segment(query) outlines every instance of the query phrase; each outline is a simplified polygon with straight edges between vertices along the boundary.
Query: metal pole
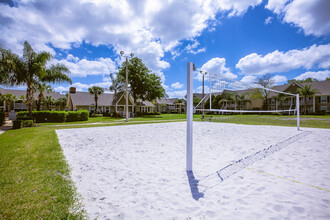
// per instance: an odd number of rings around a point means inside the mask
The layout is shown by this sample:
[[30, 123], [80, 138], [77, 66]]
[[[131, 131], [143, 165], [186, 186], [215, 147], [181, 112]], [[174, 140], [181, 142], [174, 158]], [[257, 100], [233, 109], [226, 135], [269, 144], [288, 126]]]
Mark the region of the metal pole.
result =
[[297, 116], [297, 129], [299, 132], [300, 128], [300, 117], [299, 119], [300, 115], [300, 111], [299, 113], [300, 109], [299, 96], [299, 94], [297, 94], [296, 97], [296, 102]]
[[128, 58], [126, 55], [126, 122], [128, 122]]
[[203, 107], [202, 114], [202, 119], [204, 119], [204, 73], [203, 76], [203, 86], [202, 99], [203, 99], [202, 104], [202, 109]]
[[188, 171], [192, 171], [192, 159], [193, 153], [192, 149], [193, 145], [193, 79], [194, 65], [192, 62], [188, 62], [187, 65], [187, 135], [186, 156], [186, 170]]

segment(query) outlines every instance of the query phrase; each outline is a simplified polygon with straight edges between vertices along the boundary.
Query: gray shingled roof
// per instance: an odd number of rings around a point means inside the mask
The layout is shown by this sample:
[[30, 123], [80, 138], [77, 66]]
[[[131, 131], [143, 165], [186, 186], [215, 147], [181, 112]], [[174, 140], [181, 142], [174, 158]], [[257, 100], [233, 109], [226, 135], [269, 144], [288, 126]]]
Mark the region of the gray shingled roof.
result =
[[[15, 95], [19, 100], [22, 95], [26, 96], [26, 90], [10, 89], [6, 89], [0, 88], [0, 93], [3, 94], [10, 94]], [[57, 92], [52, 92], [50, 93], [44, 93], [44, 96], [51, 96], [56, 100], [60, 98], [65, 98], [66, 96]], [[40, 92], [35, 92], [34, 94], [34, 98], [37, 99], [38, 99], [39, 93]]]
[[304, 86], [305, 85], [311, 85], [311, 89], [318, 89], [320, 92], [320, 94], [315, 94], [320, 96], [323, 95], [330, 95], [330, 81], [321, 81], [319, 82], [314, 82], [304, 83], [300, 83]]
[[[88, 106], [95, 105], [94, 95], [92, 95], [88, 92], [77, 92], [75, 93], [69, 93], [71, 99], [74, 106]], [[123, 93], [123, 92], [117, 94], [116, 100], [114, 100], [115, 96], [114, 94], [110, 93], [104, 93], [98, 96], [98, 105], [101, 106], [114, 106], [117, 101], [122, 97]], [[138, 100], [138, 104], [139, 106], [143, 106], [154, 107], [154, 106], [151, 102], [147, 101], [142, 102]]]
[[[92, 95], [88, 92], [78, 92], [74, 93], [69, 93], [70, 96], [73, 104], [75, 106], [88, 106], [95, 105], [94, 96]], [[98, 96], [98, 105], [101, 106], [110, 106], [115, 104], [114, 101], [114, 94], [106, 93], [104, 93]], [[121, 98], [119, 97], [123, 94], [117, 94], [118, 98]]]
[[[295, 84], [300, 86], [303, 87], [306, 85], [311, 85], [311, 89], [317, 89], [321, 92], [315, 95], [318, 95], [316, 96], [330, 95], [330, 81], [318, 81], [320, 82], [315, 82], [299, 83], [295, 82]], [[272, 89], [279, 91], [284, 91], [288, 88], [291, 83], [290, 84], [286, 84], [277, 86], [274, 86]], [[272, 92], [270, 92], [269, 95], [269, 97], [274, 97], [278, 95], [278, 93]]]
[[148, 101], [145, 101], [141, 102], [141, 100], [137, 100], [137, 105], [139, 106], [154, 107], [156, 106], [152, 103]]
[[[160, 104], [173, 105], [177, 103], [178, 98], [160, 98], [162, 99], [157, 99], [157, 103]], [[182, 103], [183, 104], [185, 103], [185, 99]]]

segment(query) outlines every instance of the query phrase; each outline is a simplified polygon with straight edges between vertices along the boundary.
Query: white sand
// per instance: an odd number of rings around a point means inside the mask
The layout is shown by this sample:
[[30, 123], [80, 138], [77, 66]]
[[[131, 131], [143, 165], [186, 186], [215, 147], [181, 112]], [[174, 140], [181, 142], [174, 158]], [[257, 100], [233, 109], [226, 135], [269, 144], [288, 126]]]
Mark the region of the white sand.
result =
[[[56, 130], [66, 158], [72, 169], [72, 178], [76, 184], [78, 191], [84, 198], [83, 203], [91, 218], [108, 219], [286, 219], [330, 219], [330, 192], [312, 186], [316, 186], [330, 190], [330, 129], [301, 129], [310, 133], [277, 152], [257, 161], [239, 172], [221, 181], [216, 172], [231, 163], [277, 143], [282, 142], [302, 132], [290, 127], [256, 126], [200, 122], [194, 122], [194, 158], [193, 162], [194, 176], [199, 183], [195, 186], [189, 181], [185, 169], [186, 123], [173, 123], [151, 124]], [[194, 199], [189, 185], [193, 186]], [[302, 182], [298, 183], [280, 177]], [[262, 171], [273, 175], [255, 172]]]

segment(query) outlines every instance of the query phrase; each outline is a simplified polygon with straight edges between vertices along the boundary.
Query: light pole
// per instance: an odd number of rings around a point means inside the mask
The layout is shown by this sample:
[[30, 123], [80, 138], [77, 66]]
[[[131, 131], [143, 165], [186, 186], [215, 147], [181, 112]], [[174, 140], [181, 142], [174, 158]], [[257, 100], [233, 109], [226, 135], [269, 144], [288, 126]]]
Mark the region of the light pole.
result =
[[199, 72], [203, 75], [203, 83], [202, 98], [202, 110], [203, 108], [202, 113], [202, 119], [204, 119], [204, 76], [208, 73], [206, 72], [202, 73], [204, 72], [202, 71]]
[[[126, 122], [128, 122], [128, 56], [124, 56], [124, 51], [120, 51], [120, 54], [123, 58], [123, 55], [126, 59], [126, 93], [125, 97], [126, 101], [126, 114], [125, 112], [126, 118]], [[131, 59], [134, 55], [134, 53], [131, 53], [130, 56]]]

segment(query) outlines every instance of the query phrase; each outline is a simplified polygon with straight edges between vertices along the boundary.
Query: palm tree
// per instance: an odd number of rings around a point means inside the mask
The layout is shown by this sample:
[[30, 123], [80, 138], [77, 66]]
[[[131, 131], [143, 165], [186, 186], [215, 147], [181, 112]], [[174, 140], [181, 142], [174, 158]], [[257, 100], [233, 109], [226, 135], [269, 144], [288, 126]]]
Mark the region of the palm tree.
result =
[[305, 115], [307, 112], [307, 96], [312, 96], [318, 93], [319, 93], [321, 92], [317, 89], [311, 89], [311, 85], [304, 85], [304, 87], [302, 88], [298, 88], [297, 91], [300, 95], [304, 96], [304, 109], [305, 107], [304, 111]]
[[69, 69], [65, 65], [61, 64], [53, 64], [49, 67], [46, 67], [46, 64], [53, 58], [51, 54], [47, 52], [35, 53], [30, 44], [25, 40], [23, 51], [23, 58], [19, 58], [19, 56], [15, 54], [8, 50], [0, 50], [1, 54], [0, 71], [5, 73], [9, 76], [4, 80], [5, 83], [13, 85], [19, 85], [23, 84], [27, 86], [27, 98], [28, 108], [30, 116], [32, 116], [33, 98], [36, 85], [42, 82], [54, 83], [65, 82], [72, 82], [69, 76], [64, 73], [69, 73]]
[[115, 99], [117, 103], [117, 96], [118, 92], [119, 92], [123, 91], [124, 85], [120, 79], [117, 76], [115, 79], [112, 73], [110, 73], [110, 77], [112, 82], [112, 84], [109, 89], [109, 90], [114, 92], [114, 101]]
[[39, 92], [37, 104], [37, 111], [40, 111], [40, 107], [42, 102], [44, 98], [44, 94], [43, 94], [44, 92], [48, 93], [53, 92], [52, 88], [50, 87], [52, 86], [50, 86], [45, 83], [38, 83], [36, 86], [36, 88]]
[[282, 104], [287, 98], [287, 97], [284, 93], [279, 93], [276, 97], [276, 99], [279, 103], [280, 107], [280, 111], [282, 108]]
[[57, 104], [60, 108], [60, 110], [64, 110], [66, 105], [67, 105], [67, 98], [63, 97], [64, 98], [58, 98], [60, 99], [56, 100], [56, 106]]
[[55, 100], [51, 97], [53, 96], [46, 96], [44, 99], [44, 103], [46, 104], [47, 108], [47, 110], [50, 110], [50, 107], [54, 104]]
[[92, 86], [94, 87], [88, 88], [89, 93], [92, 95], [94, 95], [95, 107], [95, 112], [97, 112], [98, 107], [97, 103], [98, 99], [98, 96], [102, 94], [104, 91], [104, 89], [100, 87], [96, 86]]
[[22, 99], [22, 103], [26, 104], [25, 105], [25, 109], [28, 110], [27, 107], [27, 102], [26, 95], [21, 95], [20, 98], [21, 101]]
[[9, 113], [10, 109], [11, 111], [11, 104], [15, 102], [16, 100], [17, 102], [17, 97], [15, 95], [9, 94], [5, 94], [3, 95], [2, 95], [1, 99], [6, 102], [6, 105]]
[[235, 100], [238, 100], [238, 106], [240, 107], [241, 106], [241, 102], [243, 102], [244, 105], [244, 102], [250, 102], [251, 104], [251, 101], [250, 100], [246, 98], [246, 93], [241, 93], [243, 94], [237, 95], [235, 96]]
[[227, 108], [228, 102], [234, 101], [234, 97], [233, 93], [225, 93], [225, 98], [224, 98], [219, 101], [219, 105], [221, 105], [221, 103], [225, 103], [225, 106], [223, 107]]

